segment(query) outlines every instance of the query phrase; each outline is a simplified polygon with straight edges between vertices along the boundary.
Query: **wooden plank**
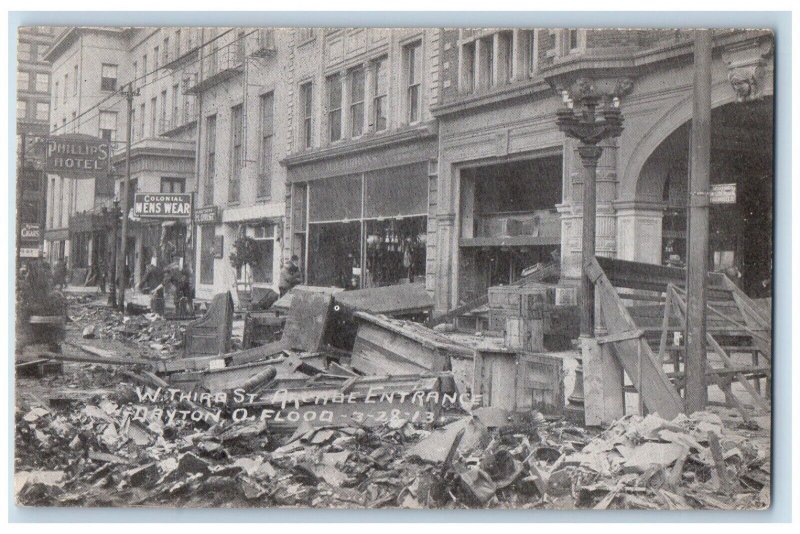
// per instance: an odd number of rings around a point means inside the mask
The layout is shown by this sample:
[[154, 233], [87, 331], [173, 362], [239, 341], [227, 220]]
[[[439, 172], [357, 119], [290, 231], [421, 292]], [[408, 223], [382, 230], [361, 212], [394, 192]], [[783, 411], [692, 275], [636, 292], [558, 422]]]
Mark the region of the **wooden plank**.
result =
[[286, 342], [289, 348], [309, 352], [316, 352], [324, 349], [326, 331], [331, 315], [333, 297], [329, 294], [298, 290], [294, 294], [281, 340]]
[[[683, 411], [683, 401], [663, 371], [661, 362], [657, 361], [648, 344], [643, 338], [615, 342], [613, 345], [615, 353], [625, 371], [634, 383], [637, 390], [643, 397], [644, 403], [649, 412], [658, 414], [669, 421]], [[595, 285], [596, 294], [603, 316], [603, 321], [611, 335], [629, 331], [636, 330], [637, 326], [630, 317], [611, 283], [604, 273], [596, 258], [592, 258], [587, 266], [588, 273]], [[639, 350], [642, 354], [641, 363], [641, 373], [639, 366]]]
[[581, 347], [584, 382], [584, 418], [586, 426], [593, 426], [608, 425], [624, 415], [624, 371], [614, 354], [610, 346], [601, 345], [592, 338], [583, 338]]
[[424, 312], [432, 310], [434, 305], [432, 296], [426, 291], [424, 283], [413, 283], [338, 292], [334, 297], [335, 302], [340, 303], [354, 310], [360, 310], [392, 316]]

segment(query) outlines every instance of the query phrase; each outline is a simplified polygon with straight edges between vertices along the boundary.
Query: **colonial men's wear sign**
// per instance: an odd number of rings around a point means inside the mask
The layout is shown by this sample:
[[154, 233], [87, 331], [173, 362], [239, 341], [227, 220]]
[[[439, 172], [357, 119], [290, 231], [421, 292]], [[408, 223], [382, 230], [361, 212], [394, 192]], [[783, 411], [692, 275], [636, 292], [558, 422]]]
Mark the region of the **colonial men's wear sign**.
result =
[[138, 217], [149, 218], [186, 219], [191, 218], [192, 206], [192, 195], [189, 193], [174, 193], [170, 194], [135, 194], [134, 215]]

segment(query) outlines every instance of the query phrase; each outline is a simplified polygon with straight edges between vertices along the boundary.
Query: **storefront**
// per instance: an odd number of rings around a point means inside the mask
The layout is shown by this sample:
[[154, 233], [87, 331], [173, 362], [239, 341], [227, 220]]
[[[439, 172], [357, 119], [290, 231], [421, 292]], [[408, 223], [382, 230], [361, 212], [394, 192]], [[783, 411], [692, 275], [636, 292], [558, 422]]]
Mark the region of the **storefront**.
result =
[[431, 203], [430, 189], [436, 174], [436, 149], [435, 138], [400, 148], [394, 147], [372, 153], [353, 155], [326, 162], [313, 161], [298, 165], [287, 162], [291, 182], [290, 251], [300, 257], [307, 284], [355, 289], [409, 283], [424, 283], [426, 271], [426, 248], [429, 232], [428, 219]]
[[97, 285], [97, 274], [96, 270], [101, 261], [108, 265], [110, 248], [109, 237], [110, 219], [101, 213], [85, 212], [72, 215], [69, 220], [69, 260], [70, 284], [79, 286], [88, 285]]

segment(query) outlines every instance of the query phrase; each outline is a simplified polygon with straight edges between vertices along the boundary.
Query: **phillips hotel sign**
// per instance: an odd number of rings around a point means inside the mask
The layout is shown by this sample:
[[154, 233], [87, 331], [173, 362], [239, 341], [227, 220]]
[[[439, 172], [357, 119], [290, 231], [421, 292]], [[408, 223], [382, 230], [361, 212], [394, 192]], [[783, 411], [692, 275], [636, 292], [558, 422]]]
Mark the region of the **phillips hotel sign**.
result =
[[86, 175], [86, 178], [108, 174], [111, 151], [110, 143], [101, 139], [89, 136], [79, 135], [64, 136], [47, 138], [46, 163], [46, 172], [54, 174], [63, 174]]

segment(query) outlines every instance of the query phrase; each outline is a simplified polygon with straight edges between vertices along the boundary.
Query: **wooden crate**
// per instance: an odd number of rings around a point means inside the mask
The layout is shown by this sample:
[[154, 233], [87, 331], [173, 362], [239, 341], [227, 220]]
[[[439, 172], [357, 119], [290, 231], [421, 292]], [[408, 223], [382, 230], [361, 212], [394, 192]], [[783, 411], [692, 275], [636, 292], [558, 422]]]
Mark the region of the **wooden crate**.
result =
[[498, 349], [477, 349], [474, 356], [473, 394], [481, 397], [481, 406], [490, 406], [511, 411], [528, 411], [537, 410], [550, 415], [561, 415], [564, 409], [563, 361], [559, 358], [543, 354], [534, 354]]
[[540, 352], [544, 350], [544, 323], [543, 319], [529, 319], [521, 317], [509, 316], [506, 320], [504, 334], [504, 343], [507, 348], [514, 350], [519, 350], [529, 352]]

